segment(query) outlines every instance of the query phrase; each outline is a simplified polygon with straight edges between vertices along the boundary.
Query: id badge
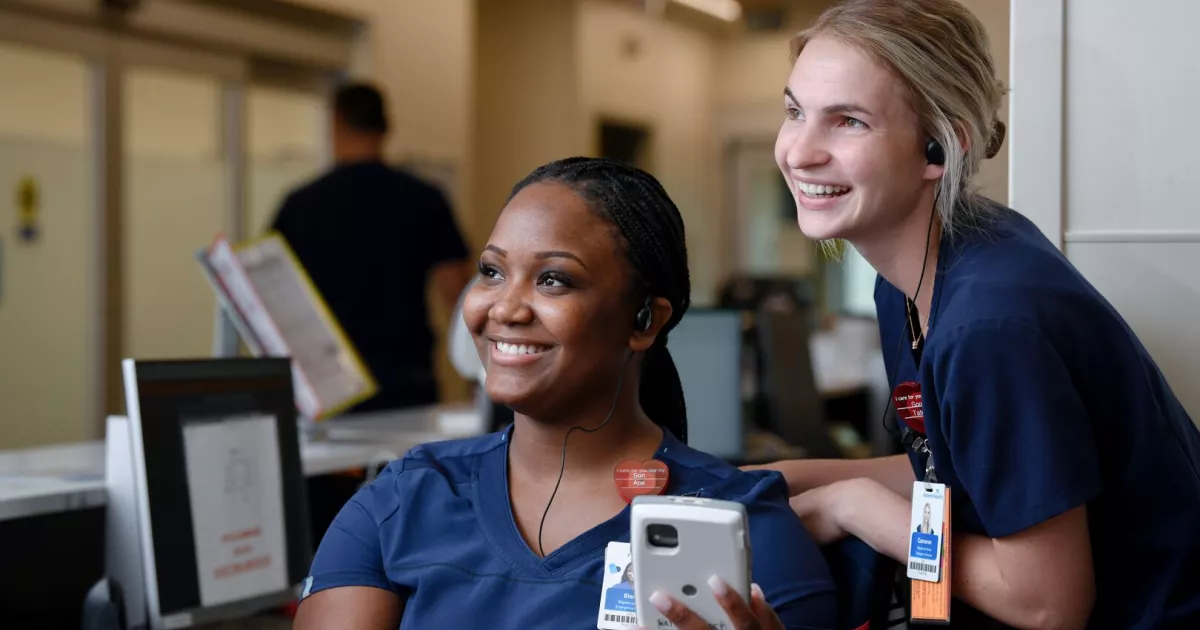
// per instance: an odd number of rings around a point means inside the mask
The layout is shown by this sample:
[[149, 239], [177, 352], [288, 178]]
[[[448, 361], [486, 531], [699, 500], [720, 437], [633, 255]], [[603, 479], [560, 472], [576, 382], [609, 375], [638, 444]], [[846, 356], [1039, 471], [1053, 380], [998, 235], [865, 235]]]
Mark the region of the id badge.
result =
[[910, 543], [907, 574], [911, 580], [911, 621], [915, 623], [948, 623], [950, 616], [951, 594], [951, 531], [950, 488], [942, 484], [919, 481], [914, 483], [912, 514], [910, 526]]
[[637, 624], [636, 609], [636, 601], [633, 585], [634, 576], [630, 543], [618, 542], [610, 542], [606, 548], [603, 577], [597, 624], [598, 630], [624, 630], [630, 626]]

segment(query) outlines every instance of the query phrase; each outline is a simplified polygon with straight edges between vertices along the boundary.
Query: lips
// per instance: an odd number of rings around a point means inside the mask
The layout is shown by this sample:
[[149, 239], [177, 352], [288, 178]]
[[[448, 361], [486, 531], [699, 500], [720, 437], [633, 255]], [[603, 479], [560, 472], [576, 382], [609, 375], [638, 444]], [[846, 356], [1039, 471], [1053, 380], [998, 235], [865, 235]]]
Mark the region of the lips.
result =
[[555, 346], [537, 343], [527, 340], [512, 340], [506, 341], [490, 340], [490, 363], [494, 365], [513, 367], [528, 365], [542, 360]]
[[803, 194], [809, 197], [818, 198], [831, 198], [841, 196], [849, 192], [851, 188], [847, 186], [824, 184], [815, 184], [797, 181], [797, 189]]
[[497, 351], [503, 354], [515, 356], [537, 354], [544, 352], [549, 350], [549, 346], [521, 343], [509, 343], [496, 340], [493, 344]]

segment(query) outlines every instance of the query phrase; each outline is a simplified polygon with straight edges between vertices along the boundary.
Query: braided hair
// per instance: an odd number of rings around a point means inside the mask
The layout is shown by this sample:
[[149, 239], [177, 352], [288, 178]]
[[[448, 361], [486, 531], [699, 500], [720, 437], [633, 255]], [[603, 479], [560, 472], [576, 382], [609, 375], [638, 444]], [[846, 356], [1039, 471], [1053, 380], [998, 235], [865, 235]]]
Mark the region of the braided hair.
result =
[[666, 347], [669, 332], [679, 323], [690, 305], [690, 282], [684, 225], [680, 212], [663, 187], [654, 177], [642, 170], [622, 162], [600, 158], [574, 157], [553, 162], [537, 169], [514, 187], [509, 199], [531, 184], [542, 182], [557, 182], [568, 186], [588, 202], [591, 208], [616, 227], [618, 238], [634, 271], [635, 285], [631, 288], [638, 295], [665, 298], [672, 306], [671, 318], [660, 329], [653, 345], [646, 353], [640, 375], [639, 402], [648, 416], [682, 442], [687, 442], [687, 420], [682, 385], [677, 369]]

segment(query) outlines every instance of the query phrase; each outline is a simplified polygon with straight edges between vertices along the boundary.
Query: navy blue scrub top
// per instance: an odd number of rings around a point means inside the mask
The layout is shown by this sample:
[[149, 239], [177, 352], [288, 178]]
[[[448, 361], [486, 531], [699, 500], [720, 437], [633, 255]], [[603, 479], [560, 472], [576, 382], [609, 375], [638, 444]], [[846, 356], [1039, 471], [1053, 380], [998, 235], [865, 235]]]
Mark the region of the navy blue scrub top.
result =
[[[388, 590], [407, 600], [400, 628], [595, 629], [600, 603], [606, 545], [611, 541], [629, 542], [629, 507], [543, 558], [536, 555], [520, 535], [510, 510], [507, 475], [509, 429], [478, 438], [423, 445], [388, 466], [375, 481], [359, 491], [336, 517], [321, 543], [305, 586], [305, 596], [333, 587], [366, 586]], [[789, 629], [835, 627], [836, 611], [834, 585], [822, 554], [788, 504], [786, 483], [778, 473], [762, 471], [745, 472], [685, 445], [666, 432], [655, 456], [669, 466], [668, 494], [708, 497], [742, 502], [747, 507], [752, 551], [752, 576]]]
[[[1200, 629], [1200, 434], [1142, 344], [1119, 315], [1027, 218], [996, 205], [994, 220], [941, 243], [928, 334], [920, 353], [912, 353], [904, 294], [880, 278], [874, 295], [890, 382], [920, 381], [926, 429], [938, 479], [952, 488], [953, 529], [1002, 539], [1082, 505], [1087, 507], [1097, 592], [1091, 627], [1134, 629], [1184, 626]], [[953, 610], [955, 626], [979, 627], [975, 613], [960, 605]], [[923, 479], [925, 459], [910, 452], [914, 473]]]

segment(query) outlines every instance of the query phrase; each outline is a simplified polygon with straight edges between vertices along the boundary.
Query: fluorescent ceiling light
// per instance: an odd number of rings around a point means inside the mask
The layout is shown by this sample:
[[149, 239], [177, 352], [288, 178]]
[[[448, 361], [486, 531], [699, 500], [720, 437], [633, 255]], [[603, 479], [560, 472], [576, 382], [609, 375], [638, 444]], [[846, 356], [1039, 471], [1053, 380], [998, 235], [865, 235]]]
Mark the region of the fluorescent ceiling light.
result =
[[674, 0], [675, 2], [716, 17], [723, 20], [731, 22], [738, 20], [741, 16], [742, 10], [740, 3], [736, 0]]

